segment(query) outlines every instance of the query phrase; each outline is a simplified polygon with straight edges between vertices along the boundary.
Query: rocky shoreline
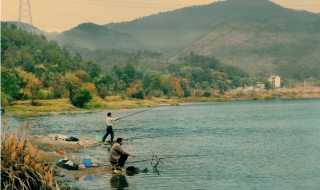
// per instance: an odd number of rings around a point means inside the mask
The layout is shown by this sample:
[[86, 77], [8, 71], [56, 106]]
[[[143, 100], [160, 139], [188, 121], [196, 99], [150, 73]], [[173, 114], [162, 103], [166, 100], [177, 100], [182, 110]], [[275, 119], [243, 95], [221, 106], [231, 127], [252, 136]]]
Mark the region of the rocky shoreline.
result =
[[[72, 160], [76, 164], [81, 165], [83, 158], [91, 158], [91, 167], [87, 167], [83, 169], [79, 168], [78, 170], [70, 170], [63, 168], [59, 167], [60, 173], [61, 178], [66, 175], [78, 178], [84, 175], [99, 173], [106, 172], [112, 172], [111, 167], [91, 156], [86, 155], [76, 156], [72, 155], [73, 151], [91, 147], [102, 146], [107, 146], [109, 143], [103, 143], [84, 137], [80, 138], [79, 141], [66, 141], [65, 138], [66, 136], [59, 134], [50, 134], [47, 136], [34, 136], [30, 137], [30, 141], [38, 150], [42, 154], [46, 157], [50, 158], [50, 159], [55, 166], [60, 160], [68, 159]], [[68, 152], [68, 154], [65, 153]]]

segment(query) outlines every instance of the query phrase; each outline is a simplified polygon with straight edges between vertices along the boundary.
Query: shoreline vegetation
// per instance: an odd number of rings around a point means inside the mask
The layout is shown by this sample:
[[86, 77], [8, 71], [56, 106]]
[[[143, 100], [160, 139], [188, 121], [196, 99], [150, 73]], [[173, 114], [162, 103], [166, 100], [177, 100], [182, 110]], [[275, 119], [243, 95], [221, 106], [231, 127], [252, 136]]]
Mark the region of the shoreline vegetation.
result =
[[222, 94], [217, 91], [208, 91], [210, 96], [201, 96], [202, 94], [206, 94], [204, 90], [193, 90], [193, 96], [182, 98], [172, 97], [174, 98], [159, 98], [153, 97], [145, 100], [122, 97], [120, 95], [114, 96], [108, 96], [103, 99], [95, 95], [94, 98], [82, 108], [76, 107], [71, 104], [68, 98], [63, 99], [41, 100], [37, 100], [37, 106], [32, 106], [30, 100], [20, 101], [13, 101], [10, 105], [5, 107], [5, 113], [21, 118], [41, 116], [65, 114], [77, 114], [94, 112], [108, 110], [130, 109], [151, 107], [165, 105], [176, 106], [182, 103], [203, 102], [216, 102], [239, 101], [264, 100], [285, 99], [315, 98], [320, 98], [320, 88], [278, 88], [280, 89], [255, 91], [239, 90], [226, 91]]

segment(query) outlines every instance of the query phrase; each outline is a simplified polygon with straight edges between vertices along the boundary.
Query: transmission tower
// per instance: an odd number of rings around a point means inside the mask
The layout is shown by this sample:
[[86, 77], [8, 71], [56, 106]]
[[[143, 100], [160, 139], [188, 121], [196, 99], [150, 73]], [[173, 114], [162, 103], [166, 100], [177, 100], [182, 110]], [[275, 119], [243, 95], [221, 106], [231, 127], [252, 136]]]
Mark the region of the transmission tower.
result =
[[29, 0], [18, 0], [20, 1], [19, 8], [19, 15], [18, 26], [16, 27], [20, 28], [22, 23], [24, 22], [24, 23], [28, 24], [26, 30], [27, 32], [29, 29], [29, 32], [34, 33], [34, 27], [32, 21], [31, 11], [30, 4]]

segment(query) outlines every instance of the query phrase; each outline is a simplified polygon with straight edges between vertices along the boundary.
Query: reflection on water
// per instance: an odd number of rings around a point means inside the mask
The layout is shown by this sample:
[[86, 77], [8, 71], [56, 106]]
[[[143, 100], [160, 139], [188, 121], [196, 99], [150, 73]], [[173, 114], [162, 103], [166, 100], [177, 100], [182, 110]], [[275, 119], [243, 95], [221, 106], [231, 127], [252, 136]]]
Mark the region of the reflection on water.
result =
[[129, 187], [129, 184], [125, 176], [126, 175], [119, 175], [113, 174], [110, 180], [110, 184], [112, 188], [119, 190], [126, 188], [124, 187]]
[[92, 179], [92, 175], [87, 175], [82, 179], [85, 181], [91, 181]]
[[79, 177], [75, 177], [75, 180], [79, 181], [80, 180], [87, 181], [91, 181], [93, 179], [92, 176], [93, 175], [83, 175]]
[[160, 176], [161, 174], [160, 175], [160, 170], [159, 170], [156, 168], [153, 169], [153, 174], [156, 176]]

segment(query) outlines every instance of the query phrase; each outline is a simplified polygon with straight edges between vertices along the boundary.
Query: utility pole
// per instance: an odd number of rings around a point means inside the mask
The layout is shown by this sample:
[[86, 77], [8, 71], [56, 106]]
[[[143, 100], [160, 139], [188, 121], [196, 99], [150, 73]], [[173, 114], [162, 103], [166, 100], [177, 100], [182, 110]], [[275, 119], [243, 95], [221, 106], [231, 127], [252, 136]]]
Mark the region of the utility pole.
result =
[[19, 28], [21, 27], [21, 23], [25, 22], [25, 23], [29, 25], [29, 31], [27, 30], [25, 30], [29, 32], [34, 33], [34, 27], [32, 21], [31, 11], [30, 4], [29, 0], [18, 0], [20, 1], [19, 5], [19, 9], [18, 24], [17, 28]]

